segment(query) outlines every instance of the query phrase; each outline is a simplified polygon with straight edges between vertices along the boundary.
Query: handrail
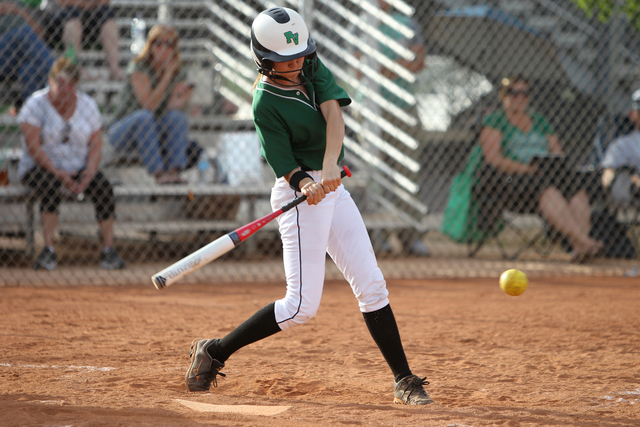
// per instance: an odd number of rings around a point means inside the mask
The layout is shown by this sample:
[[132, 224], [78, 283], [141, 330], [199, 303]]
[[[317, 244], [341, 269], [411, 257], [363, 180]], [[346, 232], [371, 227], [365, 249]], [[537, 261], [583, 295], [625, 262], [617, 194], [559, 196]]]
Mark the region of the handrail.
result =
[[364, 103], [352, 103], [349, 108], [359, 113], [363, 117], [374, 123], [389, 134], [393, 134], [395, 138], [414, 151], [419, 146], [418, 142], [411, 136], [387, 120], [382, 116], [369, 109]]
[[397, 21], [390, 15], [384, 12], [378, 7], [372, 3], [371, 3], [366, 0], [348, 0], [352, 3], [358, 6], [381, 22], [393, 28], [405, 37], [405, 38], [410, 39], [415, 36], [415, 32], [410, 28], [405, 26]]
[[[384, 44], [405, 59], [411, 61], [415, 59], [415, 54], [411, 51], [384, 34], [376, 28], [367, 23], [357, 15], [350, 11], [334, 0], [324, 0], [324, 3], [342, 16], [347, 19], [362, 31], [372, 36], [379, 42]], [[294, 0], [286, 0], [290, 3]]]
[[[250, 6], [244, 2], [240, 0], [223, 0], [228, 4], [235, 9], [252, 20], [257, 16], [258, 12]], [[210, 4], [213, 2], [210, 0], [206, 0], [205, 4]]]
[[[248, 38], [250, 38], [251, 34], [250, 28], [247, 27], [245, 23], [235, 17], [216, 4], [208, 0], [205, 4], [207, 9], [215, 15], [221, 20], [232, 27], [236, 31]], [[213, 24], [212, 20], [208, 19], [207, 22], [207, 27]]]
[[[386, 179], [382, 174], [376, 173], [366, 173], [364, 167], [368, 172], [370, 165], [360, 158], [356, 156], [350, 156], [348, 161], [361, 169], [366, 175], [366, 182], [372, 181], [388, 190], [395, 195], [423, 217], [429, 212], [428, 207], [413, 196]], [[425, 231], [425, 225], [396, 204], [386, 199], [380, 194], [372, 190], [370, 194], [372, 198], [385, 208], [394, 213], [403, 221], [413, 226], [417, 231], [421, 232]]]
[[343, 70], [334, 63], [326, 58], [322, 60], [332, 71], [334, 75], [341, 79], [356, 90], [360, 91], [371, 100], [410, 126], [415, 126], [417, 122], [416, 118], [412, 116], [380, 95], [364, 84], [358, 79], [352, 76]]
[[388, 176], [409, 192], [415, 194], [419, 191], [419, 186], [410, 180], [404, 175], [392, 168], [378, 157], [366, 150], [353, 140], [347, 136], [344, 136], [344, 145], [354, 153], [371, 165], [375, 167]]
[[[238, 60], [232, 55], [226, 52], [217, 45], [217, 44], [210, 41], [203, 42], [203, 47], [215, 55], [219, 59], [225, 62], [233, 65], [234, 69], [237, 69], [240, 74], [249, 79], [255, 78], [255, 72], [244, 63]], [[245, 47], [236, 49], [236, 52], [241, 54], [248, 62], [250, 58], [249, 53], [250, 52], [248, 47]], [[212, 23], [212, 26], [208, 29], [215, 29], [215, 24]]]
[[361, 71], [371, 79], [382, 86], [409, 105], [414, 105], [417, 98], [399, 86], [393, 81], [384, 76], [361, 61], [352, 54], [339, 46], [327, 37], [321, 34], [316, 34], [316, 39], [320, 42], [329, 50], [339, 55], [347, 64], [353, 68]]
[[355, 132], [397, 161], [405, 166], [414, 173], [419, 170], [419, 164], [412, 158], [406, 155], [392, 145], [388, 143], [354, 119], [348, 115], [343, 115], [345, 124]]
[[413, 7], [402, 0], [385, 0], [400, 12], [406, 15], [410, 15], [411, 16], [415, 13], [415, 9]]
[[415, 83], [416, 79], [413, 73], [401, 66], [396, 62], [384, 55], [380, 55], [374, 48], [365, 43], [362, 43], [362, 40], [354, 38], [352, 34], [345, 28], [339, 25], [324, 14], [324, 13], [317, 11], [314, 18], [324, 26], [335, 32], [337, 34], [344, 40], [371, 58], [375, 60], [383, 66], [391, 70], [406, 81], [410, 83]]

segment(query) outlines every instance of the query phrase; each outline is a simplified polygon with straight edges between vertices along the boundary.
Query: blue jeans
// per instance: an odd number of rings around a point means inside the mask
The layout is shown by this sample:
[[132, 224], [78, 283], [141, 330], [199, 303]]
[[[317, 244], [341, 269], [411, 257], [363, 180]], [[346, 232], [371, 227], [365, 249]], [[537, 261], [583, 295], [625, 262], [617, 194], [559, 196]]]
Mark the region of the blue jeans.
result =
[[54, 57], [51, 51], [30, 26], [24, 25], [13, 29], [0, 36], [0, 75], [6, 78], [14, 76], [20, 80], [22, 88], [22, 102], [34, 92], [47, 86], [48, 74], [54, 62]]
[[152, 112], [148, 110], [141, 109], [134, 112], [112, 124], [109, 129], [108, 136], [110, 142], [117, 150], [130, 150], [135, 146], [148, 171], [152, 174], [173, 169], [184, 169], [187, 163], [186, 150], [188, 143], [188, 122], [186, 114], [180, 111], [170, 111], [160, 118], [156, 118]]

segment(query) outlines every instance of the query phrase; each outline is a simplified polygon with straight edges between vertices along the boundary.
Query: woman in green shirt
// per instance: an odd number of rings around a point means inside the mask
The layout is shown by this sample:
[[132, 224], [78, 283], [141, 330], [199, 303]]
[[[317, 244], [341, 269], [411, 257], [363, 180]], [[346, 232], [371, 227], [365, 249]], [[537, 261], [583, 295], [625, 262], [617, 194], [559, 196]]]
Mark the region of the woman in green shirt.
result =
[[[480, 191], [488, 196], [484, 204], [491, 208], [490, 203], [509, 209], [520, 210], [535, 202], [541, 214], [548, 223], [568, 239], [573, 248], [572, 261], [581, 262], [596, 256], [603, 249], [603, 243], [589, 237], [591, 212], [588, 195], [584, 189], [570, 188], [572, 183], [554, 179], [552, 171], [540, 170], [530, 162], [535, 156], [556, 155], [562, 156], [563, 152], [558, 138], [547, 121], [539, 114], [529, 110], [530, 85], [526, 79], [519, 77], [503, 79], [499, 94], [503, 108], [485, 118], [480, 134], [480, 144], [485, 165], [479, 172], [481, 182], [485, 182], [485, 188]], [[510, 176], [512, 181], [493, 189], [490, 183], [497, 176]], [[497, 182], [503, 178], [497, 178]]]
[[285, 297], [264, 307], [222, 339], [195, 339], [191, 347], [191, 364], [186, 375], [187, 389], [191, 391], [207, 391], [228, 358], [241, 347], [311, 320], [318, 310], [323, 288], [327, 252], [350, 283], [370, 332], [395, 376], [394, 402], [413, 405], [425, 405], [433, 402], [424, 390], [426, 379], [412, 374], [405, 356], [394, 315], [390, 308], [386, 283], [379, 268], [362, 218], [352, 198], [341, 183], [339, 163], [343, 156], [344, 123], [340, 107], [352, 102], [345, 91], [337, 85], [331, 73], [316, 56], [316, 45], [300, 15], [289, 8], [275, 7], [258, 14], [252, 25], [252, 50], [259, 74], [255, 89], [253, 105], [254, 120], [261, 143], [262, 154], [277, 176], [270, 200], [274, 211], [301, 194], [307, 196], [307, 201], [280, 215], [278, 221], [282, 242], [287, 289]]
[[128, 71], [128, 78], [115, 113], [115, 122], [110, 126], [108, 134], [110, 143], [119, 149], [128, 150], [136, 147], [147, 170], [155, 176], [157, 184], [173, 184], [184, 183], [178, 173], [186, 167], [187, 161], [186, 152], [188, 144], [188, 120], [184, 111], [187, 107], [193, 92], [192, 87], [186, 81], [186, 72], [181, 66], [178, 42], [178, 33], [172, 26], [158, 24], [154, 26], [150, 31], [145, 45], [138, 56], [133, 60]]

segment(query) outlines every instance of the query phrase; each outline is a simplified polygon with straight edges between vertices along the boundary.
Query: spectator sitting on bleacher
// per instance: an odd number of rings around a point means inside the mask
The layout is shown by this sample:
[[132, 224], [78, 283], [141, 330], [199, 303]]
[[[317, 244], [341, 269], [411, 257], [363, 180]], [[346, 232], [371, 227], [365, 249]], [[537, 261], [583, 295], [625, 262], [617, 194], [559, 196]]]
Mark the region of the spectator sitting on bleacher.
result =
[[489, 215], [493, 217], [502, 209], [520, 210], [528, 205], [537, 207], [543, 218], [556, 230], [568, 239], [573, 249], [572, 262], [586, 261], [597, 255], [603, 248], [603, 243], [588, 236], [591, 229], [591, 210], [587, 193], [583, 188], [576, 188], [570, 180], [554, 181], [551, 171], [540, 170], [529, 162], [535, 156], [564, 155], [559, 140], [546, 119], [536, 112], [529, 110], [530, 88], [528, 81], [521, 77], [504, 78], [499, 92], [502, 108], [485, 118], [480, 134], [480, 144], [485, 167], [478, 171], [485, 187], [481, 190], [483, 201], [478, 203], [486, 209], [493, 210]]
[[635, 172], [630, 178], [630, 182], [636, 189], [640, 188], [640, 156], [640, 89], [633, 92], [631, 99], [631, 108], [629, 112], [629, 118], [633, 123], [635, 128], [633, 132], [615, 139], [606, 150], [602, 164], [603, 169], [602, 184], [605, 189], [610, 187], [616, 174], [616, 169], [624, 166], [628, 166], [634, 168]]
[[128, 150], [136, 147], [149, 173], [155, 176], [157, 184], [185, 183], [178, 174], [187, 166], [186, 150], [188, 145], [188, 119], [184, 111], [188, 106], [193, 92], [192, 87], [186, 81], [186, 72], [181, 66], [178, 43], [178, 33], [173, 27], [166, 25], [156, 25], [150, 29], [145, 46], [129, 66], [127, 83], [121, 94], [121, 98], [115, 113], [115, 122], [110, 126], [108, 135], [111, 143], [116, 149]]
[[119, 63], [119, 31], [115, 19], [115, 13], [109, 4], [111, 0], [57, 0], [57, 4], [61, 8], [60, 17], [63, 23], [63, 33], [62, 37], [65, 47], [72, 44], [76, 52], [80, 52], [84, 34], [91, 35], [98, 30], [100, 35], [100, 41], [105, 52], [111, 80], [124, 80], [126, 76], [120, 68]]
[[47, 82], [47, 75], [54, 61], [51, 51], [44, 41], [45, 33], [43, 29], [30, 15], [28, 10], [20, 6], [18, 1], [0, 1], [0, 80], [18, 79], [21, 84], [21, 94], [17, 99], [9, 100], [18, 111], [25, 100], [35, 91], [44, 87]]
[[101, 114], [95, 101], [86, 94], [77, 90], [79, 78], [79, 68], [71, 58], [63, 57], [55, 61], [49, 75], [49, 87], [36, 92], [27, 99], [18, 117], [18, 122], [21, 128], [23, 153], [18, 169], [21, 182], [30, 188], [39, 199], [45, 246], [33, 265], [35, 269], [54, 270], [57, 266], [56, 257], [53, 246], [54, 234], [58, 221], [58, 210], [61, 199], [61, 189], [65, 189], [80, 200], [86, 194], [94, 204], [102, 238], [103, 247], [100, 258], [100, 266], [106, 269], [120, 269], [126, 266], [113, 247], [113, 230], [115, 214], [115, 199], [112, 185], [98, 168], [102, 149], [101, 128]]

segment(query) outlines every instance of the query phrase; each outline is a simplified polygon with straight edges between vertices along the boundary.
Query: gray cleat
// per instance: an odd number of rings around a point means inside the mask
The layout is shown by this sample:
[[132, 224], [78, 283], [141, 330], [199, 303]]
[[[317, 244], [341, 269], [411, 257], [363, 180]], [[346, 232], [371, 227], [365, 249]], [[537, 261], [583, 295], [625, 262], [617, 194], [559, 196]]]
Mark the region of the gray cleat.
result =
[[422, 379], [415, 375], [410, 375], [405, 377], [397, 383], [395, 384], [394, 399], [394, 403], [409, 405], [426, 405], [434, 402], [424, 390], [423, 385], [427, 385], [430, 383], [426, 379], [426, 377]]
[[185, 383], [188, 391], [194, 392], [199, 391], [209, 391], [212, 381], [215, 388], [217, 386], [216, 375], [227, 376], [223, 373], [219, 372], [225, 365], [217, 360], [212, 358], [207, 351], [209, 347], [218, 340], [212, 339], [208, 340], [204, 339], [196, 339], [191, 343], [190, 356], [191, 364], [185, 376]]
[[120, 257], [113, 248], [107, 252], [101, 252], [100, 259], [100, 265], [103, 269], [112, 270], [121, 269], [125, 268], [126, 264]]
[[33, 267], [34, 270], [44, 269], [50, 271], [54, 271], [57, 267], [56, 254], [47, 247], [45, 247], [34, 262]]

